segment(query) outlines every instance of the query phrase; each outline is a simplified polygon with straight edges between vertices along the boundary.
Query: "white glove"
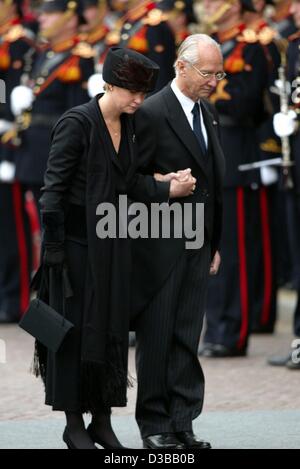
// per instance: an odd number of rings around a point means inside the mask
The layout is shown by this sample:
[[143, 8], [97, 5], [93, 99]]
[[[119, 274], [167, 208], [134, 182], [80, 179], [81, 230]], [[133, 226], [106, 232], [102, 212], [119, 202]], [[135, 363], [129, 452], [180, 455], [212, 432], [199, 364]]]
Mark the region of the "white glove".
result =
[[13, 181], [15, 176], [15, 166], [13, 163], [6, 161], [4, 161], [0, 163], [0, 181], [8, 183]]
[[34, 100], [34, 96], [33, 92], [30, 88], [26, 86], [21, 85], [16, 87], [12, 90], [12, 91], [10, 99], [11, 101], [11, 107], [12, 113], [16, 116], [18, 116], [22, 114], [22, 112], [30, 108]]
[[274, 130], [277, 136], [281, 138], [283, 137], [287, 137], [291, 135], [295, 132], [297, 124], [297, 115], [295, 111], [291, 110], [287, 113], [289, 114], [278, 113], [274, 115], [273, 122]]
[[276, 169], [272, 167], [262, 167], [261, 169], [260, 167], [260, 172], [262, 184], [265, 186], [268, 186], [277, 182], [278, 180], [278, 173]]
[[90, 76], [87, 83], [87, 89], [88, 93], [91, 98], [95, 97], [97, 94], [105, 92], [104, 91], [104, 86], [105, 82], [104, 82], [102, 74], [98, 73]]
[[13, 127], [13, 123], [9, 121], [2, 119], [0, 119], [0, 135], [2, 135]]

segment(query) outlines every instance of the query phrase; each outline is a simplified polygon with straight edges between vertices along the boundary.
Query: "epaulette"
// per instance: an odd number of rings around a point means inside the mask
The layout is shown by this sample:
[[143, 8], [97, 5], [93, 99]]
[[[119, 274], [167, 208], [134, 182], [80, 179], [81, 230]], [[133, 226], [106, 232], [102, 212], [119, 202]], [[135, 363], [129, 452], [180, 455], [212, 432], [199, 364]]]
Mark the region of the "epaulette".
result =
[[275, 139], [271, 138], [265, 141], [260, 144], [260, 149], [263, 151], [271, 153], [281, 153], [282, 151], [282, 149]]
[[219, 100], [231, 101], [232, 97], [225, 89], [228, 83], [228, 80], [225, 79], [220, 82], [219, 82], [215, 92], [210, 96], [209, 100], [212, 104], [216, 104]]
[[27, 36], [27, 34], [25, 28], [21, 25], [14, 25], [16, 26], [12, 26], [8, 32], [3, 36], [3, 40], [8, 42], [12, 43], [18, 40]]
[[268, 45], [273, 42], [277, 35], [277, 31], [269, 26], [266, 26], [260, 30], [257, 34], [258, 40], [261, 45]]
[[300, 38], [300, 31], [297, 32], [288, 37], [288, 41], [291, 42], [292, 42]]
[[248, 28], [247, 28], [242, 31], [242, 33], [237, 37], [237, 41], [239, 42], [243, 42], [249, 44], [253, 44], [258, 42], [258, 35], [255, 30]]
[[166, 16], [164, 12], [159, 9], [155, 8], [151, 10], [150, 10], [145, 18], [143, 18], [143, 24], [150, 26], [156, 26], [160, 24], [164, 21], [166, 20]]
[[72, 54], [81, 58], [87, 59], [95, 57], [96, 53], [96, 52], [92, 47], [91, 45], [86, 42], [80, 42], [71, 50]]

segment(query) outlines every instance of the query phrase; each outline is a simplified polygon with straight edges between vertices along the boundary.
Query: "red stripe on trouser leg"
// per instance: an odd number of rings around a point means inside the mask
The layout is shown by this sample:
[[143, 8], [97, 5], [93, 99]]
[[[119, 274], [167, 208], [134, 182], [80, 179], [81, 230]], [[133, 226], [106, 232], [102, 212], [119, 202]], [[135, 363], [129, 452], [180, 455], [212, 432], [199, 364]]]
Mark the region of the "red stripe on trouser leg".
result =
[[14, 183], [12, 187], [13, 199], [14, 214], [17, 240], [20, 264], [20, 308], [22, 315], [28, 307], [30, 296], [29, 275], [28, 268], [28, 253], [24, 226], [22, 212], [22, 193], [21, 188], [19, 183]]
[[261, 188], [260, 193], [260, 210], [261, 216], [262, 238], [263, 253], [264, 273], [264, 293], [262, 311], [260, 324], [264, 325], [268, 324], [270, 318], [271, 308], [272, 286], [272, 262], [271, 247], [269, 217], [269, 212], [267, 196], [266, 188]]
[[248, 333], [249, 317], [248, 287], [247, 264], [246, 248], [245, 244], [246, 240], [245, 219], [244, 196], [244, 189], [240, 186], [237, 190], [237, 216], [238, 238], [239, 271], [240, 292], [241, 310], [241, 322], [240, 335], [237, 347], [241, 349], [245, 347]]

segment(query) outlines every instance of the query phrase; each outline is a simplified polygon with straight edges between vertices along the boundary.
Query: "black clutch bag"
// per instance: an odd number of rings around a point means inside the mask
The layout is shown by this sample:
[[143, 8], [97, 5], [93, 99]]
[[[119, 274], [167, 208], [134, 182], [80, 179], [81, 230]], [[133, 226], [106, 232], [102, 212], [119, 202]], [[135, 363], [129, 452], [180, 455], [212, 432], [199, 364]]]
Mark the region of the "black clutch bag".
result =
[[[57, 312], [50, 306], [43, 302], [40, 298], [32, 300], [28, 309], [25, 313], [19, 324], [20, 327], [35, 338], [47, 348], [56, 354], [62, 344], [64, 339], [68, 333], [74, 326], [70, 321], [65, 318], [65, 310], [63, 316]], [[63, 302], [66, 301], [64, 297]]]
[[53, 352], [57, 352], [59, 349], [66, 335], [74, 326], [73, 324], [58, 313], [51, 307], [39, 299], [32, 300], [28, 309], [19, 324], [19, 326], [35, 338]]

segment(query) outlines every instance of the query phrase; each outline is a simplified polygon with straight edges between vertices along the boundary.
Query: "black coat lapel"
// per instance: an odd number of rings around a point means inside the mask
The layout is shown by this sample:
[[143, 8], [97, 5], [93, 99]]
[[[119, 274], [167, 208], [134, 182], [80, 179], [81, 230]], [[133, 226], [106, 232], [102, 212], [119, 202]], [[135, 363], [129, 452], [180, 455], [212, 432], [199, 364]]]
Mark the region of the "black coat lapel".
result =
[[90, 116], [93, 120], [99, 132], [99, 136], [100, 134], [107, 148], [106, 149], [109, 154], [112, 161], [115, 166], [123, 173], [123, 169], [120, 161], [113, 150], [113, 144], [109, 137], [105, 124], [105, 122], [101, 112], [99, 108], [98, 102], [99, 96], [94, 97], [87, 105], [90, 109]]
[[165, 89], [164, 98], [166, 106], [168, 111], [167, 116], [168, 121], [174, 131], [186, 147], [190, 152], [202, 169], [207, 176], [207, 167], [205, 161], [205, 156], [203, 156], [198, 142], [196, 137], [190, 126], [188, 121], [180, 104], [178, 100], [172, 90], [170, 86]]
[[214, 116], [210, 111], [206, 103], [201, 100], [201, 106], [203, 114], [204, 123], [208, 134], [209, 141], [212, 147], [212, 153], [214, 158], [215, 164], [215, 168], [216, 174], [219, 180], [219, 181], [223, 181], [225, 169], [225, 166], [223, 152], [219, 141], [218, 134], [218, 125], [219, 125]]

